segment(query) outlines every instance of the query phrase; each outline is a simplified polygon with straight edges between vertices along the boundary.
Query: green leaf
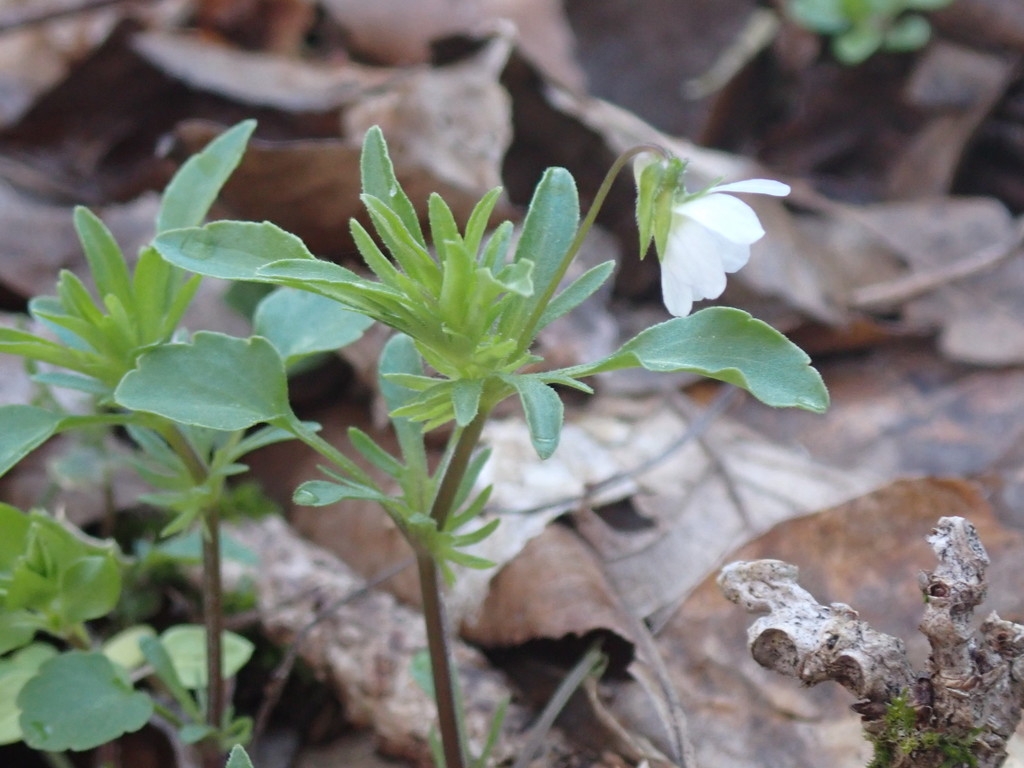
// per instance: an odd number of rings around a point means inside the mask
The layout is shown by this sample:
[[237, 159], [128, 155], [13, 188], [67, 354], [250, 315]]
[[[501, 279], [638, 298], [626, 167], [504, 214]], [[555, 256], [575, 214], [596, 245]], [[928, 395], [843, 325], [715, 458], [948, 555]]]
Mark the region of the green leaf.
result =
[[179, 678], [174, 664], [165, 647], [157, 637], [143, 636], [138, 639], [139, 649], [161, 682], [190, 717], [194, 720], [202, 720], [202, 714], [192, 697]]
[[305, 506], [326, 506], [347, 499], [358, 499], [382, 502], [388, 498], [378, 490], [364, 485], [351, 482], [340, 483], [322, 480], [312, 480], [300, 484], [293, 493], [293, 502]]
[[268, 339], [277, 349], [287, 367], [306, 356], [343, 347], [357, 340], [373, 322], [371, 318], [344, 308], [336, 301], [313, 293], [283, 286], [270, 294], [259, 303], [253, 319], [254, 332]]
[[832, 45], [832, 50], [837, 59], [846, 65], [855, 65], [863, 62], [879, 49], [883, 42], [882, 32], [868, 22], [855, 27], [844, 33], [833, 38]]
[[[160, 641], [172, 661], [176, 674], [184, 687], [194, 690], [205, 688], [207, 679], [206, 660], [206, 631], [204, 627], [196, 625], [179, 625], [168, 629], [160, 636]], [[254, 649], [252, 642], [245, 638], [232, 632], [226, 631], [222, 635], [222, 670], [225, 680], [233, 677], [249, 660]]]
[[114, 399], [121, 407], [157, 414], [180, 423], [226, 431], [244, 429], [259, 423], [294, 417], [288, 401], [286, 376], [281, 358], [271, 343], [261, 337], [241, 339], [212, 332], [198, 332], [190, 344], [166, 344], [143, 354], [138, 361], [138, 367], [126, 375], [114, 393]]
[[74, 209], [74, 225], [88, 262], [91, 274], [101, 298], [107, 295], [115, 295], [129, 311], [134, 308], [134, 296], [131, 279], [125, 259], [120, 248], [107, 227], [98, 217], [86, 208], [79, 206]]
[[225, 182], [238, 165], [251, 135], [256, 126], [256, 120], [246, 120], [229, 129], [210, 142], [204, 150], [188, 159], [177, 172], [164, 191], [156, 223], [157, 233], [162, 233], [168, 230], [198, 226], [205, 217]]
[[254, 768], [253, 764], [244, 748], [240, 745], [235, 745], [231, 750], [226, 766], [226, 768]]
[[124, 629], [112, 636], [103, 643], [102, 652], [113, 662], [130, 671], [142, 666], [146, 660], [140, 648], [140, 641], [144, 638], [152, 638], [157, 635], [152, 628], [146, 625], [134, 625]]
[[530, 260], [534, 265], [532, 273], [533, 294], [519, 300], [516, 312], [507, 312], [502, 319], [501, 330], [509, 335], [522, 330], [522, 324], [530, 317], [558, 277], [558, 270], [576, 234], [579, 220], [579, 202], [574, 179], [566, 169], [550, 167], [544, 174], [532, 197], [516, 250], [515, 261]]
[[766, 404], [776, 407], [797, 407], [816, 412], [825, 412], [829, 403], [828, 392], [819, 374], [810, 364], [810, 357], [775, 329], [740, 310], [724, 307], [710, 307], [687, 317], [675, 318], [643, 331], [610, 356], [601, 361], [560, 371], [565, 375], [580, 377], [606, 371], [637, 367], [658, 372], [687, 371], [730, 383], [746, 390]]
[[362, 187], [363, 193], [377, 198], [398, 215], [407, 230], [424, 249], [427, 245], [420, 227], [418, 214], [396, 178], [383, 134], [378, 126], [372, 126], [365, 135], [362, 150], [360, 163]]
[[916, 14], [909, 14], [899, 19], [886, 31], [883, 46], [886, 50], [903, 52], [917, 50], [923, 47], [928, 41], [931, 35], [931, 25], [923, 16]]
[[551, 322], [566, 314], [586, 300], [603, 285], [614, 270], [616, 261], [607, 261], [588, 270], [574, 281], [551, 301], [545, 309], [537, 328], [543, 328]]
[[70, 651], [43, 662], [36, 676], [26, 683], [17, 699], [17, 705], [22, 709], [19, 721], [25, 742], [34, 749], [53, 751], [90, 749], [142, 728], [153, 714], [153, 703], [149, 696], [133, 689], [125, 674], [100, 652]]
[[475, 418], [479, 410], [480, 399], [483, 389], [483, 379], [461, 379], [454, 382], [451, 396], [456, 424], [460, 427], [465, 427]]
[[58, 654], [54, 647], [45, 643], [34, 643], [5, 658], [0, 659], [0, 745], [15, 743], [23, 738], [19, 720], [21, 711], [16, 702], [17, 697], [26, 683], [37, 674], [39, 667], [47, 660]]
[[105, 555], [94, 555], [81, 558], [72, 563], [61, 575], [60, 588], [63, 618], [70, 623], [82, 622], [109, 614], [117, 604], [122, 589], [121, 567], [113, 555], [109, 553]]
[[523, 405], [532, 443], [540, 459], [549, 458], [557, 448], [563, 421], [564, 409], [562, 402], [555, 390], [532, 375], [508, 375], [501, 378], [515, 388]]
[[[412, 339], [400, 333], [389, 339], [382, 350], [379, 362], [379, 386], [389, 412], [393, 412], [399, 408], [409, 403], [416, 397], [416, 393], [392, 381], [390, 375], [397, 374], [423, 375], [423, 363]], [[392, 417], [392, 423], [395, 429], [404, 461], [410, 472], [423, 476], [428, 476], [426, 453], [422, 428], [408, 419]]]
[[201, 275], [231, 280], [243, 280], [262, 281], [256, 272], [260, 267], [275, 261], [290, 259], [316, 260], [300, 239], [270, 222], [219, 221], [200, 227], [175, 230], [160, 234], [153, 242], [154, 248], [171, 264]]
[[62, 420], [60, 416], [42, 408], [25, 405], [0, 406], [0, 475], [4, 474], [36, 448], [40, 446], [58, 430]]
[[12, 610], [4, 608], [0, 613], [0, 655], [30, 643], [37, 632], [45, 628], [45, 618], [26, 610]]

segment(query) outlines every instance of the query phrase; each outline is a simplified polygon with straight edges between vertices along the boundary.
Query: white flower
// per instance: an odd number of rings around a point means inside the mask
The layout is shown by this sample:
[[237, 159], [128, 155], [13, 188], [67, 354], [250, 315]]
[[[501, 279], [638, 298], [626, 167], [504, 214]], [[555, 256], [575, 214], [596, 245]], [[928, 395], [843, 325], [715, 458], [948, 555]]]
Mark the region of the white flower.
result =
[[727, 193], [750, 193], [784, 196], [791, 190], [788, 185], [774, 180], [754, 179], [745, 181], [717, 185], [693, 196], [687, 196], [672, 206], [670, 225], [664, 254], [659, 254], [662, 264], [662, 288], [664, 303], [671, 314], [682, 317], [688, 315], [695, 300], [719, 297], [726, 287], [726, 273], [733, 273], [745, 265], [750, 257], [750, 245], [760, 239], [765, 233], [754, 211], [745, 203]]

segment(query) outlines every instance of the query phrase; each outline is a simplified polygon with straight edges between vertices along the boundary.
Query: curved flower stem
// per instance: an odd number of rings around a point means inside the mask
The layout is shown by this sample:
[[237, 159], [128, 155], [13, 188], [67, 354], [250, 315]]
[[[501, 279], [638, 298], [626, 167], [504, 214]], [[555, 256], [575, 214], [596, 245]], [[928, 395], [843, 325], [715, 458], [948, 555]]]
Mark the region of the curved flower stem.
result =
[[664, 148], [654, 144], [642, 144], [631, 148], [619, 156], [608, 170], [600, 186], [586, 215], [560, 264], [556, 277], [552, 279], [541, 299], [537, 304], [525, 327], [521, 345], [523, 351], [531, 344], [537, 331], [537, 326], [545, 310], [553, 297], [558, 286], [581, 247], [609, 193], [615, 179], [628, 162], [643, 152], [651, 152], [670, 159], [671, 154]]

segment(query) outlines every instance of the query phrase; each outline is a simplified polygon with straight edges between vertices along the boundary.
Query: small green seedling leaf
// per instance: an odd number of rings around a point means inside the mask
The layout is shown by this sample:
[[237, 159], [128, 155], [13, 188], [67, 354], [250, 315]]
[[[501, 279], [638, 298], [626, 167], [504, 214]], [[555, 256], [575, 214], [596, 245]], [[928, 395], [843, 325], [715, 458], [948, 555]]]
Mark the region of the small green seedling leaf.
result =
[[18, 742], [23, 738], [19, 720], [21, 711], [16, 702], [18, 695], [26, 683], [37, 674], [39, 667], [47, 660], [57, 655], [56, 649], [47, 643], [33, 643], [17, 651], [9, 657], [0, 660], [0, 745]]
[[286, 374], [280, 357], [270, 342], [260, 337], [241, 339], [212, 332], [198, 332], [190, 344], [169, 344], [153, 349], [140, 357], [137, 368], [126, 375], [115, 391], [114, 398], [121, 407], [157, 414], [184, 424], [226, 431], [245, 429], [258, 423], [293, 418], [288, 400]]
[[240, 745], [235, 745], [231, 750], [226, 766], [226, 768], [254, 768], [250, 758], [244, 748]]
[[676, 318], [644, 330], [603, 361], [564, 370], [565, 374], [580, 377], [606, 371], [638, 366], [656, 372], [687, 371], [730, 383], [746, 390], [766, 404], [776, 407], [797, 407], [816, 412], [825, 412], [829, 403], [828, 392], [819, 374], [810, 364], [810, 357], [775, 329], [740, 310], [724, 307], [711, 307], [686, 317]]
[[21, 713], [19, 722], [26, 744], [35, 749], [53, 751], [90, 749], [142, 728], [153, 714], [153, 703], [148, 695], [135, 691], [123, 671], [100, 652], [71, 651], [45, 661], [36, 675], [25, 684], [17, 698]]
[[282, 286], [270, 294], [260, 302], [253, 317], [254, 331], [269, 340], [277, 349], [287, 368], [308, 355], [339, 349], [359, 339], [374, 321], [369, 317], [346, 309], [334, 300], [306, 291]]
[[188, 159], [177, 172], [164, 192], [157, 220], [157, 233], [169, 230], [197, 226], [202, 222], [227, 179], [239, 164], [250, 137], [256, 126], [255, 120], [246, 120], [226, 131], [210, 142], [204, 150]]
[[127, 628], [110, 637], [102, 646], [102, 652], [113, 662], [130, 671], [142, 666], [146, 660], [140, 648], [140, 642], [143, 638], [156, 637], [154, 629], [147, 625], [136, 625]]
[[[177, 676], [184, 687], [193, 690], [205, 688], [207, 679], [206, 662], [206, 631], [204, 627], [196, 625], [179, 625], [166, 630], [160, 637], [160, 641], [172, 661]], [[232, 677], [248, 662], [254, 649], [253, 644], [247, 639], [234, 633], [225, 631], [222, 636], [222, 645], [223, 673], [226, 680]]]

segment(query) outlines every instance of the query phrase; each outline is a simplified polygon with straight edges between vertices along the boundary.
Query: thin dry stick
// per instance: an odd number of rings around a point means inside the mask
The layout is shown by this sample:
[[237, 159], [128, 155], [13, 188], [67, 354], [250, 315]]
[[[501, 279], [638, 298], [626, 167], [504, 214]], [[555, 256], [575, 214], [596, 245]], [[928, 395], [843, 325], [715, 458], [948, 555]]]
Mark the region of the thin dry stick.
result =
[[852, 292], [849, 301], [850, 307], [858, 309], [869, 309], [900, 304], [960, 280], [980, 274], [995, 267], [1019, 253], [1024, 239], [1024, 219], [1022, 219], [1007, 242], [993, 244], [955, 262], [932, 270], [916, 273], [892, 280], [864, 286]]
[[0, 16], [0, 35], [30, 26], [42, 24], [55, 20], [72, 16], [114, 5], [123, 5], [139, 1], [137, 0], [82, 0], [73, 4], [52, 5], [48, 7], [39, 7], [38, 3], [30, 10], [8, 11]]
[[553, 726], [557, 718], [572, 696], [588, 677], [601, 675], [607, 662], [607, 658], [602, 649], [602, 641], [596, 641], [588, 649], [563, 679], [547, 703], [532, 729], [528, 740], [515, 761], [513, 768], [527, 768], [534, 758], [539, 753], [545, 738]]

